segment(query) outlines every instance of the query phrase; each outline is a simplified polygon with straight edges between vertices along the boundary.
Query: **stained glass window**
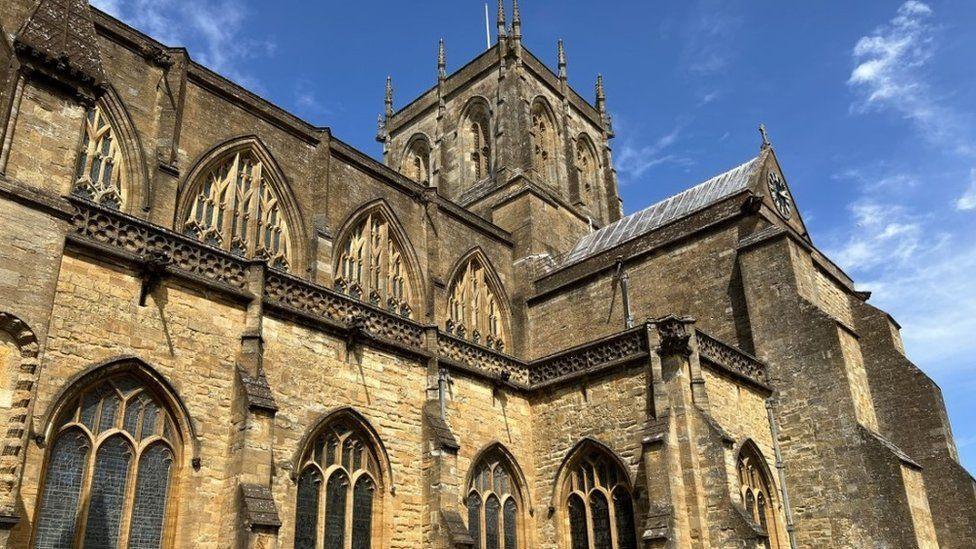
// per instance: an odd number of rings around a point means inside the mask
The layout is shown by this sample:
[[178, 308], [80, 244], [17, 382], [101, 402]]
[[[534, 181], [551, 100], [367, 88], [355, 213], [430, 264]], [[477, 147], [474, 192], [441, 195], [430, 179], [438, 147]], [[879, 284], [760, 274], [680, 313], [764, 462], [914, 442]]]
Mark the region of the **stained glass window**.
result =
[[289, 240], [289, 228], [283, 215], [280, 197], [268, 178], [264, 164], [249, 150], [230, 153], [200, 178], [192, 189], [196, 195], [182, 222], [184, 232], [211, 245], [222, 248], [240, 256], [266, 259], [274, 267], [288, 269], [290, 263]]
[[475, 542], [474, 549], [517, 549], [518, 545], [519, 506], [517, 493], [513, 485], [512, 466], [507, 456], [501, 450], [494, 448], [484, 454], [474, 466], [468, 490], [467, 502], [469, 531]]
[[[296, 507], [296, 528], [294, 548], [299, 549], [368, 549], [372, 546], [373, 527], [377, 517], [379, 491], [377, 485], [379, 477], [378, 459], [363, 428], [355, 422], [343, 418], [330, 424], [315, 438], [304, 459], [302, 473], [299, 477]], [[319, 488], [325, 477], [324, 504], [320, 504]]]
[[[127, 547], [131, 549], [159, 549], [163, 544], [165, 519], [169, 505], [169, 490], [174, 472], [179, 441], [173, 438], [173, 420], [147, 388], [129, 376], [117, 376], [86, 390], [69, 404], [57, 422], [59, 426], [51, 452], [39, 504], [41, 509], [36, 527], [34, 547], [38, 549], [59, 549], [84, 545], [85, 549]], [[154, 410], [151, 422], [143, 421], [140, 434], [138, 421], [128, 421], [147, 406]], [[123, 433], [140, 442], [134, 446]], [[89, 456], [94, 456], [94, 465], [87, 467]], [[123, 529], [122, 524], [131, 524], [131, 528]]]
[[73, 192], [100, 204], [119, 209], [124, 205], [126, 198], [125, 163], [120, 142], [103, 107], [99, 104], [87, 112], [85, 123], [81, 151], [79, 156]]
[[357, 299], [368, 302], [406, 317], [411, 316], [411, 290], [403, 246], [394, 233], [390, 222], [380, 209], [367, 214], [344, 238], [337, 267], [335, 285], [338, 290]]
[[741, 501], [747, 512], [754, 522], [766, 530], [770, 549], [782, 548], [780, 524], [776, 510], [773, 504], [774, 500], [771, 489], [773, 485], [770, 479], [765, 459], [754, 443], [750, 441], [742, 445], [737, 461], [737, 470], [739, 481]]
[[448, 305], [449, 318], [446, 328], [448, 332], [491, 348], [503, 351], [505, 347], [505, 335], [503, 327], [501, 302], [498, 294], [489, 282], [488, 268], [479, 257], [473, 256], [458, 272], [451, 284]]
[[626, 474], [607, 452], [592, 445], [577, 452], [568, 464], [569, 472], [565, 480], [565, 487], [570, 535], [573, 549], [634, 549], [636, 542], [633, 502]]

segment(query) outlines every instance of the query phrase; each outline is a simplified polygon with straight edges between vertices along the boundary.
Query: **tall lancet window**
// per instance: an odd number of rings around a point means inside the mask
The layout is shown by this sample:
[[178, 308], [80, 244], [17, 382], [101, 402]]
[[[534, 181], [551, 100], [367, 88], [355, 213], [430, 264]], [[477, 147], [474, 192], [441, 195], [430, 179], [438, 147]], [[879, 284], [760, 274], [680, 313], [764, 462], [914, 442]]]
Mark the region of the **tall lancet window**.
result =
[[521, 531], [520, 522], [523, 505], [519, 497], [519, 488], [516, 484], [516, 478], [506, 456], [496, 449], [490, 451], [477, 462], [474, 466], [465, 501], [467, 507], [469, 532], [474, 541], [474, 549], [516, 549], [520, 547]]
[[180, 446], [174, 419], [155, 396], [137, 379], [128, 375], [120, 375], [109, 379], [85, 392], [67, 407], [59, 422], [51, 444], [41, 491], [33, 546], [37, 549], [58, 549], [75, 547], [102, 548], [156, 549], [166, 545], [167, 529], [172, 528], [175, 499], [172, 495], [179, 470]]
[[451, 282], [448, 304], [449, 319], [446, 327], [448, 332], [494, 349], [504, 350], [505, 346], [504, 320], [502, 316], [502, 305], [498, 291], [492, 285], [492, 279], [485, 264], [477, 255], [468, 260], [462, 269], [458, 270], [455, 280]]
[[379, 530], [380, 490], [381, 479], [377, 453], [361, 426], [354, 422], [341, 419], [324, 428], [304, 457], [298, 478], [294, 549], [370, 549]]
[[469, 106], [461, 122], [460, 132], [465, 178], [466, 182], [478, 182], [491, 174], [491, 153], [490, 120], [488, 106], [482, 102], [477, 102]]
[[426, 138], [422, 136], [418, 136], [411, 139], [404, 156], [401, 168], [401, 172], [408, 177], [425, 185], [429, 185], [430, 181], [430, 162], [431, 150]]
[[568, 531], [572, 549], [637, 549], [637, 540], [632, 493], [625, 472], [605, 452], [594, 448], [583, 448], [568, 464], [569, 470], [564, 482], [565, 512], [568, 519]]
[[85, 122], [81, 151], [79, 156], [73, 192], [100, 204], [118, 209], [122, 208], [126, 200], [126, 184], [125, 163], [120, 142], [104, 109], [99, 104], [88, 111]]
[[769, 549], [779, 549], [781, 532], [775, 507], [771, 481], [765, 460], [755, 444], [750, 441], [743, 445], [737, 460], [737, 472], [739, 483], [741, 501], [748, 515], [767, 532]]
[[406, 260], [401, 243], [395, 235], [390, 222], [381, 209], [377, 208], [370, 211], [348, 231], [341, 246], [336, 272], [335, 287], [345, 294], [406, 317], [412, 316], [411, 291]]
[[576, 167], [580, 190], [580, 200], [593, 211], [599, 208], [599, 167], [593, 143], [586, 135], [580, 135], [577, 141], [576, 152]]
[[531, 130], [533, 154], [533, 165], [537, 173], [547, 181], [553, 183], [557, 180], [556, 167], [556, 133], [555, 122], [547, 105], [540, 99], [533, 103], [531, 111]]
[[199, 178], [191, 189], [195, 197], [183, 220], [184, 232], [211, 245], [222, 248], [240, 256], [266, 259], [274, 267], [288, 269], [290, 262], [288, 225], [283, 214], [280, 198], [267, 176], [264, 164], [249, 150], [239, 150], [225, 156]]

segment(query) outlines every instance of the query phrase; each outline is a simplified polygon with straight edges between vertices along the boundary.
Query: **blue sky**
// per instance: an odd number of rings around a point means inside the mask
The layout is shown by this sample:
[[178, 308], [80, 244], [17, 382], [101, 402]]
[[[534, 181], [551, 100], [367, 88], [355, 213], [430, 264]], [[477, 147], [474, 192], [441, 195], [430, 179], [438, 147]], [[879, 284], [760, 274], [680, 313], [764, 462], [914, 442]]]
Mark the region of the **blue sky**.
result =
[[[976, 4], [969, 0], [928, 1], [800, 2], [701, 0], [675, 2], [522, 0], [524, 44], [541, 58], [554, 66], [557, 38], [565, 38], [570, 83], [586, 97], [592, 97], [596, 74], [602, 72], [617, 134], [613, 147], [627, 213], [749, 159], [759, 150], [758, 122], [765, 122], [788, 180], [816, 244], [851, 274], [861, 289], [873, 291], [872, 303], [889, 311], [902, 324], [908, 355], [942, 386], [964, 464], [976, 472], [976, 340], [976, 73], [971, 62], [976, 49]], [[436, 41], [446, 39], [449, 71], [459, 67], [485, 48], [484, 3], [476, 0], [320, 2], [228, 0], [96, 0], [92, 3], [168, 44], [187, 46], [193, 57], [313, 123], [331, 127], [336, 136], [377, 157], [380, 151], [373, 139], [387, 73], [393, 76], [398, 107], [436, 82]]]

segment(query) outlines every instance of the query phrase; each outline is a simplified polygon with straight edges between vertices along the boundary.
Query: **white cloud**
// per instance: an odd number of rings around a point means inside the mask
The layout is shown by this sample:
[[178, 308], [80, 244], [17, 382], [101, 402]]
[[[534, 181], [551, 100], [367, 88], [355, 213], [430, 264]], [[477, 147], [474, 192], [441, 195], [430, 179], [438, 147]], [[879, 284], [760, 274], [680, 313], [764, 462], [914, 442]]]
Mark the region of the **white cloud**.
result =
[[650, 169], [656, 166], [664, 164], [679, 164], [684, 165], [692, 163], [689, 158], [667, 151], [678, 139], [683, 128], [683, 124], [678, 124], [669, 132], [657, 138], [653, 143], [645, 145], [636, 144], [632, 137], [626, 139], [613, 160], [621, 180], [621, 185], [625, 185], [642, 176]]
[[955, 206], [957, 210], [976, 210], [976, 167], [970, 171], [970, 181], [969, 185], [961, 197], [956, 201]]
[[248, 62], [256, 58], [271, 56], [274, 52], [274, 43], [268, 40], [257, 39], [244, 27], [248, 14], [242, 3], [229, 0], [91, 0], [93, 5], [137, 28], [168, 46], [186, 46], [194, 59], [223, 75], [245, 86], [260, 88], [248, 66]]

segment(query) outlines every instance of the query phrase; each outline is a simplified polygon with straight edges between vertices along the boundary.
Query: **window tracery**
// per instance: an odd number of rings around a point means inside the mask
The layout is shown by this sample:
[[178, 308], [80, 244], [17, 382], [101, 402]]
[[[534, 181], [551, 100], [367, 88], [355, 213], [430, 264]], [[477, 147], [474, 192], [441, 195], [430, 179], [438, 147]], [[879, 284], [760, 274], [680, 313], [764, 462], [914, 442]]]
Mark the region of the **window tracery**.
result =
[[121, 143], [106, 112], [99, 103], [86, 114], [80, 155], [78, 161], [74, 186], [72, 192], [100, 204], [120, 210], [124, 206], [127, 196], [125, 162]]
[[194, 187], [196, 195], [183, 221], [184, 232], [211, 245], [225, 249], [237, 255], [268, 260], [270, 265], [282, 269], [288, 269], [290, 264], [289, 237], [289, 228], [283, 214], [280, 198], [268, 178], [264, 164], [250, 150], [239, 150], [224, 157], [216, 166], [204, 173]]
[[298, 493], [296, 511], [295, 549], [368, 549], [372, 546], [380, 501], [380, 491], [378, 487], [380, 476], [378, 459], [366, 435], [358, 425], [341, 418], [331, 424], [319, 435], [305, 458], [298, 480]]
[[556, 181], [556, 130], [554, 120], [545, 104], [542, 100], [538, 100], [532, 105], [531, 116], [531, 131], [533, 151], [533, 164], [538, 174], [552, 183]]
[[489, 282], [489, 272], [480, 257], [474, 256], [468, 260], [463, 269], [459, 270], [450, 287], [448, 304], [449, 316], [446, 326], [447, 331], [462, 338], [469, 338], [475, 342], [500, 351], [504, 350], [505, 340], [500, 297]]
[[60, 419], [47, 461], [46, 473], [42, 486], [34, 539], [35, 549], [60, 549], [64, 547], [126, 547], [130, 549], [157, 549], [163, 547], [168, 514], [172, 513], [172, 490], [178, 470], [180, 446], [174, 419], [142, 382], [128, 374], [121, 374], [95, 386], [77, 397]]
[[773, 502], [772, 484], [768, 476], [765, 461], [758, 449], [751, 443], [747, 443], [741, 448], [737, 461], [737, 472], [739, 483], [741, 499], [747, 513], [754, 522], [766, 530], [770, 549], [779, 549], [779, 524]]
[[571, 549], [636, 549], [637, 543], [632, 494], [624, 473], [615, 461], [602, 451], [592, 448], [583, 451], [570, 464], [571, 468], [565, 479], [565, 506], [569, 524], [569, 536]]
[[580, 198], [584, 203], [592, 206], [596, 206], [598, 199], [599, 177], [598, 173], [599, 167], [593, 147], [588, 137], [582, 134], [577, 141], [576, 152], [576, 167], [580, 188]]
[[390, 221], [379, 209], [370, 212], [349, 232], [340, 250], [335, 286], [340, 291], [357, 299], [369, 302], [376, 306], [385, 308], [404, 317], [410, 317], [412, 313], [410, 303], [412, 297], [405, 254], [401, 245], [395, 236]]
[[491, 157], [490, 122], [487, 105], [476, 104], [468, 110], [462, 123], [462, 145], [464, 149], [464, 158], [467, 165], [468, 176], [475, 182], [479, 181], [491, 174]]
[[520, 516], [521, 503], [518, 499], [518, 488], [513, 484], [517, 481], [503, 455], [496, 450], [488, 453], [474, 465], [474, 473], [469, 484], [467, 499], [469, 533], [474, 541], [474, 549], [515, 549], [519, 548]]
[[412, 140], [404, 156], [401, 169], [402, 173], [408, 177], [427, 186], [430, 182], [430, 147], [425, 138], [421, 137], [417, 137]]

